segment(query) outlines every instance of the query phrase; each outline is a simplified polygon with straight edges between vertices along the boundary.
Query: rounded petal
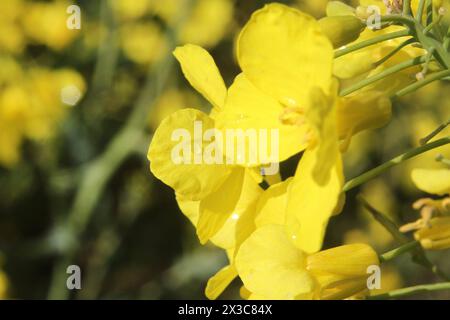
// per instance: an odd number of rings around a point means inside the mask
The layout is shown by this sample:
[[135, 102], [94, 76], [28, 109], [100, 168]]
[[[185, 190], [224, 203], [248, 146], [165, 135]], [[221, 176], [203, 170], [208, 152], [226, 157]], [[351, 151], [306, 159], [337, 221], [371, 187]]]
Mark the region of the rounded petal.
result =
[[227, 91], [222, 77], [213, 59], [209, 53], [199, 46], [189, 44], [182, 47], [178, 47], [173, 53], [179, 62], [186, 78], [192, 86], [201, 94], [215, 107], [220, 109], [223, 105], [225, 101]]
[[326, 97], [319, 91], [313, 90], [314, 94], [315, 107], [307, 113], [311, 123], [315, 124], [316, 142], [314, 146], [306, 150], [301, 159], [289, 190], [286, 217], [288, 231], [299, 248], [308, 253], [320, 251], [328, 222], [332, 215], [336, 214], [336, 208], [342, 206], [342, 199], [341, 194], [344, 181], [342, 160], [339, 148], [336, 119], [336, 105], [333, 100]]
[[427, 193], [441, 195], [450, 194], [450, 169], [413, 169], [411, 176], [413, 181], [417, 188]]
[[254, 220], [256, 202], [262, 192], [262, 190], [247, 170], [243, 168], [235, 168], [233, 172], [217, 191], [208, 196], [200, 202], [199, 213], [199, 218], [197, 226], [197, 233], [202, 244], [210, 240], [216, 245], [225, 249], [237, 249], [240, 245], [255, 229]]
[[[283, 124], [280, 118], [285, 108], [272, 97], [255, 87], [244, 74], [240, 74], [236, 78], [229, 90], [224, 109], [215, 118], [217, 127], [223, 131], [226, 137], [226, 131], [232, 132], [237, 134], [239, 130], [245, 134], [245, 147], [244, 154], [241, 158], [245, 164], [250, 165], [273, 163], [283, 161], [303, 150], [307, 144], [306, 136], [307, 130], [307, 125]], [[262, 134], [266, 136], [266, 144], [261, 146], [267, 149], [262, 151], [260, 142]], [[237, 159], [239, 152], [235, 151], [233, 156]], [[257, 158], [252, 160], [252, 155]], [[228, 152], [227, 156], [232, 157]], [[227, 138], [227, 143], [231, 141]]]
[[288, 188], [293, 180], [290, 178], [285, 181], [269, 187], [261, 196], [258, 202], [257, 207], [257, 216], [255, 220], [256, 226], [259, 227], [272, 224], [285, 225], [286, 221], [286, 216], [287, 198]]
[[[240, 159], [245, 158], [244, 164], [253, 165], [281, 162], [302, 151], [307, 145], [307, 132], [308, 128], [306, 125], [290, 124], [285, 124], [281, 120], [285, 107], [275, 100], [274, 98], [255, 87], [244, 74], [240, 74], [236, 78], [234, 82], [230, 87], [224, 109], [215, 117], [217, 126], [227, 137], [227, 131], [236, 134], [240, 131], [245, 134], [245, 146], [244, 155]], [[239, 152], [235, 152], [234, 157], [238, 158]], [[264, 136], [265, 143], [261, 143]], [[227, 139], [227, 143], [232, 142]], [[251, 159], [253, 155], [256, 159]]]
[[185, 199], [195, 200], [199, 200], [205, 197], [217, 189], [225, 180], [231, 172], [232, 169], [222, 164], [205, 164], [201, 161], [196, 165], [196, 157], [201, 157], [204, 153], [203, 135], [197, 127], [201, 126], [203, 131], [214, 128], [214, 121], [205, 114], [195, 109], [185, 109], [176, 112], [164, 120], [154, 134], [149, 150], [148, 155], [151, 170], [156, 177], [171, 187], [181, 196]]
[[276, 98], [280, 103], [305, 107], [309, 105], [309, 92], [312, 87], [318, 87], [327, 92], [329, 88], [331, 80], [333, 58], [334, 54], [332, 45], [326, 36], [322, 34], [318, 22], [312, 17], [300, 11], [278, 3], [267, 5], [262, 9], [255, 12], [240, 34], [237, 51], [239, 64], [247, 78], [261, 90]]
[[305, 255], [293, 245], [286, 233], [283, 226], [270, 225], [257, 229], [242, 245], [236, 257], [235, 263], [240, 276], [246, 288], [255, 295], [260, 296], [270, 297], [274, 299], [293, 299], [300, 295], [313, 291], [314, 281], [305, 269]]

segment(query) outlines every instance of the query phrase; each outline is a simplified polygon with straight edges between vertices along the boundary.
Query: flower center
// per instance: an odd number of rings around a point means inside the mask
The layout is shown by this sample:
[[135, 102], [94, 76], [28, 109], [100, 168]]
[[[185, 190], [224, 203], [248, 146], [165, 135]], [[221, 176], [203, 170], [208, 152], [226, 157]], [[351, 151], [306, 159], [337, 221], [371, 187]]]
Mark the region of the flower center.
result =
[[289, 98], [283, 98], [280, 102], [284, 108], [279, 117], [280, 122], [285, 125], [290, 125], [301, 126], [305, 124], [305, 112], [304, 108], [300, 107], [295, 99]]

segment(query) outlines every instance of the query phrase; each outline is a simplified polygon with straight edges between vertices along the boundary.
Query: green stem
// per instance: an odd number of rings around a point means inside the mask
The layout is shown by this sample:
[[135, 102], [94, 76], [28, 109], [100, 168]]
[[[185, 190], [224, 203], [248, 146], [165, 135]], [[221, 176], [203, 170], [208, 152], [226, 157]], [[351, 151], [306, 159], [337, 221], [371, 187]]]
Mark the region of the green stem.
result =
[[419, 246], [421, 244], [417, 241], [411, 241], [396, 248], [390, 251], [383, 254], [379, 257], [381, 263], [389, 261], [394, 259], [404, 254], [413, 250]]
[[397, 53], [405, 47], [411, 44], [415, 43], [416, 40], [412, 38], [405, 41], [380, 60], [375, 63], [374, 66], [377, 67], [381, 65], [391, 58]]
[[438, 127], [431, 133], [425, 137], [420, 140], [420, 144], [423, 145], [424, 145], [439, 134], [450, 125], [450, 121], [449, 119], [446, 123], [442, 124]]
[[408, 16], [412, 15], [411, 14], [411, 0], [404, 0], [403, 5], [403, 15]]
[[347, 182], [343, 188], [343, 191], [346, 192], [355, 188], [376, 177], [380, 175], [389, 169], [402, 163], [409, 159], [413, 158], [417, 156], [426, 152], [445, 145], [450, 144], [450, 136], [443, 138], [419, 147], [413, 149], [401, 155], [396, 157], [389, 161], [351, 180]]
[[365, 209], [369, 212], [376, 221], [386, 229], [399, 244], [405, 244], [409, 242], [408, 237], [399, 231], [397, 224], [392, 221], [384, 214], [373, 207], [362, 195], [358, 195], [357, 198], [362, 204]]
[[398, 25], [402, 25], [410, 28], [414, 28], [416, 22], [415, 21], [412, 17], [399, 14], [393, 14], [391, 15], [385, 15], [381, 17], [381, 22], [390, 22]]
[[350, 94], [360, 89], [378, 81], [386, 77], [406, 69], [424, 63], [426, 60], [426, 56], [420, 56], [422, 57], [417, 57], [403, 62], [387, 69], [375, 75], [365, 79], [359, 82], [344, 89], [340, 92], [340, 96], [345, 96]]
[[448, 52], [450, 45], [450, 25], [447, 31], [447, 33], [444, 39], [444, 43], [443, 44], [444, 50]]
[[426, 78], [422, 80], [416, 82], [411, 85], [406, 87], [394, 94], [391, 98], [393, 99], [401, 97], [413, 92], [414, 92], [423, 87], [435, 81], [440, 80], [448, 76], [450, 76], [450, 70], [442, 70], [444, 71], [437, 72], [432, 74]]
[[361, 49], [374, 45], [378, 43], [397, 38], [404, 37], [409, 35], [409, 31], [407, 30], [403, 30], [399, 31], [375, 37], [344, 48], [335, 51], [335, 58], [338, 58], [342, 56]]
[[438, 291], [450, 290], [450, 282], [445, 282], [441, 283], [433, 284], [419, 285], [395, 290], [382, 294], [368, 297], [369, 300], [384, 300], [389, 299], [400, 298], [413, 295], [422, 293], [426, 293]]
[[416, 20], [420, 23], [422, 23], [422, 21], [425, 5], [425, 0], [420, 0], [419, 3], [417, 13]]

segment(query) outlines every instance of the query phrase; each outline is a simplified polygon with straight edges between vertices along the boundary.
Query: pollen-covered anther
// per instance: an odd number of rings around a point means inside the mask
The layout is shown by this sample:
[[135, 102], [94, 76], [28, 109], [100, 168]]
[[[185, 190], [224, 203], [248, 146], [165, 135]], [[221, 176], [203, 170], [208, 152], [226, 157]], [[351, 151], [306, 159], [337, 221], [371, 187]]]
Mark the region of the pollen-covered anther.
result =
[[282, 112], [279, 117], [279, 119], [282, 124], [289, 125], [301, 126], [305, 124], [305, 114], [303, 109], [299, 107], [286, 107]]
[[425, 228], [431, 228], [431, 222], [434, 217], [439, 216], [447, 215], [450, 211], [450, 198], [445, 198], [440, 200], [436, 200], [429, 198], [418, 199], [413, 205], [413, 208], [420, 211], [421, 218], [414, 222], [406, 224], [400, 227], [400, 231], [404, 233]]

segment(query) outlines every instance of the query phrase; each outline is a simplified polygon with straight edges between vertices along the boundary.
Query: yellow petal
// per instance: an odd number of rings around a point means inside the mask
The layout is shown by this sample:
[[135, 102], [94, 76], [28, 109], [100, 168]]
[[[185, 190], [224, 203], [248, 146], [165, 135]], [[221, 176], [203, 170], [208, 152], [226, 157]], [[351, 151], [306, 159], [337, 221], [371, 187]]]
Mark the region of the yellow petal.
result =
[[365, 244], [351, 244], [342, 246], [341, 246], [319, 252], [309, 256], [307, 260], [308, 270], [315, 272], [322, 272], [331, 273], [337, 275], [351, 276], [353, 277], [366, 276], [368, 266], [375, 265], [379, 265], [378, 255], [371, 247]]
[[307, 293], [312, 291], [314, 285], [313, 280], [305, 269], [305, 255], [293, 245], [287, 236], [283, 226], [270, 225], [257, 229], [242, 245], [236, 257], [235, 263], [240, 276], [246, 288], [256, 295], [270, 297], [274, 299], [293, 299], [302, 294]]
[[205, 294], [209, 300], [213, 300], [217, 299], [234, 279], [237, 277], [237, 272], [236, 268], [232, 265], [228, 265], [221, 269], [219, 272], [209, 279], [205, 290]]
[[215, 245], [228, 250], [232, 249], [236, 252], [242, 244], [255, 229], [255, 224], [256, 204], [263, 191], [261, 188], [253, 178], [249, 170], [246, 170], [243, 182], [241, 194], [235, 206], [224, 225], [220, 230], [211, 240]]
[[338, 134], [341, 139], [348, 137], [350, 135], [354, 135], [361, 131], [379, 128], [387, 124], [391, 118], [392, 112], [392, 103], [388, 96], [383, 92], [373, 90], [357, 94], [353, 96], [339, 99], [337, 111]]
[[222, 77], [211, 55], [204, 49], [198, 46], [189, 44], [182, 47], [178, 47], [174, 52], [175, 56], [180, 63], [184, 74], [186, 78], [195, 89], [201, 94], [215, 107], [219, 109], [223, 106], [226, 96], [226, 87]]
[[251, 233], [255, 228], [254, 221], [256, 202], [262, 192], [262, 190], [253, 178], [249, 171], [243, 168], [236, 168], [230, 176], [217, 191], [208, 196], [200, 202], [200, 214], [197, 227], [197, 233], [201, 242], [204, 243], [210, 239], [215, 244], [225, 249], [237, 249], [240, 245]]
[[[164, 120], [156, 131], [153, 138], [149, 150], [148, 155], [151, 170], [156, 177], [171, 187], [181, 196], [186, 199], [195, 200], [199, 200], [216, 190], [225, 180], [231, 172], [230, 168], [222, 164], [204, 164], [201, 157], [204, 153], [205, 143], [202, 142], [203, 137], [196, 133], [194, 129], [196, 125], [201, 124], [204, 132], [214, 127], [214, 121], [205, 114], [195, 109], [185, 109], [176, 112]], [[200, 161], [196, 164], [197, 156]]]
[[185, 199], [181, 196], [177, 194], [176, 196], [176, 200], [181, 211], [189, 220], [194, 226], [196, 226], [198, 222], [200, 201], [194, 201], [187, 199]]
[[441, 195], [450, 194], [450, 169], [413, 169], [411, 176], [413, 181], [417, 188], [427, 193]]
[[336, 209], [340, 204], [342, 187], [344, 180], [341, 155], [339, 149], [336, 124], [336, 116], [334, 102], [322, 96], [321, 92], [316, 92], [317, 96], [313, 98], [316, 107], [310, 111], [311, 122], [315, 124], [317, 133], [318, 141], [316, 146], [305, 151], [299, 164], [288, 195], [287, 216], [287, 225], [290, 234], [299, 248], [308, 253], [314, 253], [321, 249], [322, 244], [329, 218], [334, 214]]
[[343, 183], [342, 163], [339, 152], [328, 155], [328, 159], [329, 163], [332, 167], [327, 171], [323, 172], [320, 177], [315, 177], [314, 172], [315, 163], [318, 161], [318, 148], [312, 151], [306, 151], [301, 160], [298, 168], [298, 172], [294, 178], [289, 194], [287, 210], [287, 222], [288, 228], [295, 241], [297, 246], [308, 253], [318, 252], [321, 248], [329, 218], [335, 213], [335, 208], [339, 205], [340, 195]]
[[232, 214], [242, 192], [242, 189], [245, 169], [235, 169], [218, 189], [201, 200], [199, 218], [197, 226], [197, 234], [201, 243], [204, 244], [220, 230], [228, 219]]
[[281, 4], [273, 3], [266, 6], [262, 9], [255, 12], [240, 34], [237, 51], [239, 64], [244, 73], [255, 86], [272, 96], [282, 103], [288, 105], [294, 105], [305, 108], [309, 106], [309, 92], [312, 87], [318, 87], [327, 92], [330, 85], [334, 52], [331, 44], [327, 37], [321, 33], [319, 24], [314, 18], [297, 10]]
[[265, 190], [261, 196], [258, 202], [256, 212], [257, 210], [257, 216], [255, 220], [256, 226], [259, 227], [272, 224], [284, 225], [286, 221], [287, 193], [288, 188], [292, 180], [291, 177], [287, 180], [272, 186]]
[[[266, 93], [256, 88], [247, 78], [244, 74], [240, 74], [236, 78], [229, 90], [225, 106], [222, 112], [216, 116], [216, 126], [226, 134], [226, 129], [233, 129], [236, 134], [239, 130], [249, 134], [245, 136], [245, 144], [244, 155], [240, 157], [245, 159], [244, 164], [251, 165], [262, 164], [270, 162], [280, 162], [303, 150], [307, 144], [306, 133], [308, 128], [304, 125], [284, 124], [279, 120], [285, 108], [272, 97]], [[260, 134], [264, 134], [268, 142], [262, 145], [268, 149], [262, 150], [259, 146], [260, 138]], [[227, 157], [237, 159], [239, 153], [237, 149], [233, 157], [227, 152]], [[265, 161], [264, 158], [274, 158], [273, 161]], [[253, 151], [254, 146], [260, 149]], [[251, 156], [257, 156], [253, 161]], [[257, 136], [257, 142], [253, 137]], [[230, 142], [229, 138], [226, 143]]]
[[309, 256], [307, 260], [307, 269], [313, 273], [317, 280], [321, 288], [320, 293], [320, 298], [325, 299], [342, 299], [347, 298], [367, 289], [368, 270], [369, 266], [379, 266], [378, 254], [369, 246], [365, 244], [353, 244], [338, 247], [322, 251]]
[[[222, 197], [219, 203], [230, 203], [226, 207], [230, 208], [234, 205], [233, 210], [224, 211], [220, 211], [211, 206], [207, 208], [209, 202], [201, 201], [193, 201], [188, 199], [184, 199], [178, 194], [176, 198], [180, 209], [196, 228], [199, 226], [200, 206], [202, 202], [203, 218], [203, 223], [208, 227], [208, 223], [221, 225], [222, 221], [216, 217], [227, 219], [214, 236], [210, 238], [211, 242], [215, 245], [226, 250], [237, 250], [241, 244], [255, 229], [255, 222], [256, 204], [263, 191], [256, 181], [253, 178], [250, 170], [245, 170], [245, 174], [240, 191], [239, 199], [231, 200], [229, 191], [220, 189], [215, 192], [214, 198]], [[241, 169], [237, 169], [235, 173], [231, 175], [228, 182], [224, 184], [225, 188], [236, 182], [236, 177], [240, 178]], [[239, 189], [239, 185], [234, 185], [233, 189]], [[208, 222], [209, 218], [213, 222]], [[234, 255], [229, 256], [232, 259]]]

